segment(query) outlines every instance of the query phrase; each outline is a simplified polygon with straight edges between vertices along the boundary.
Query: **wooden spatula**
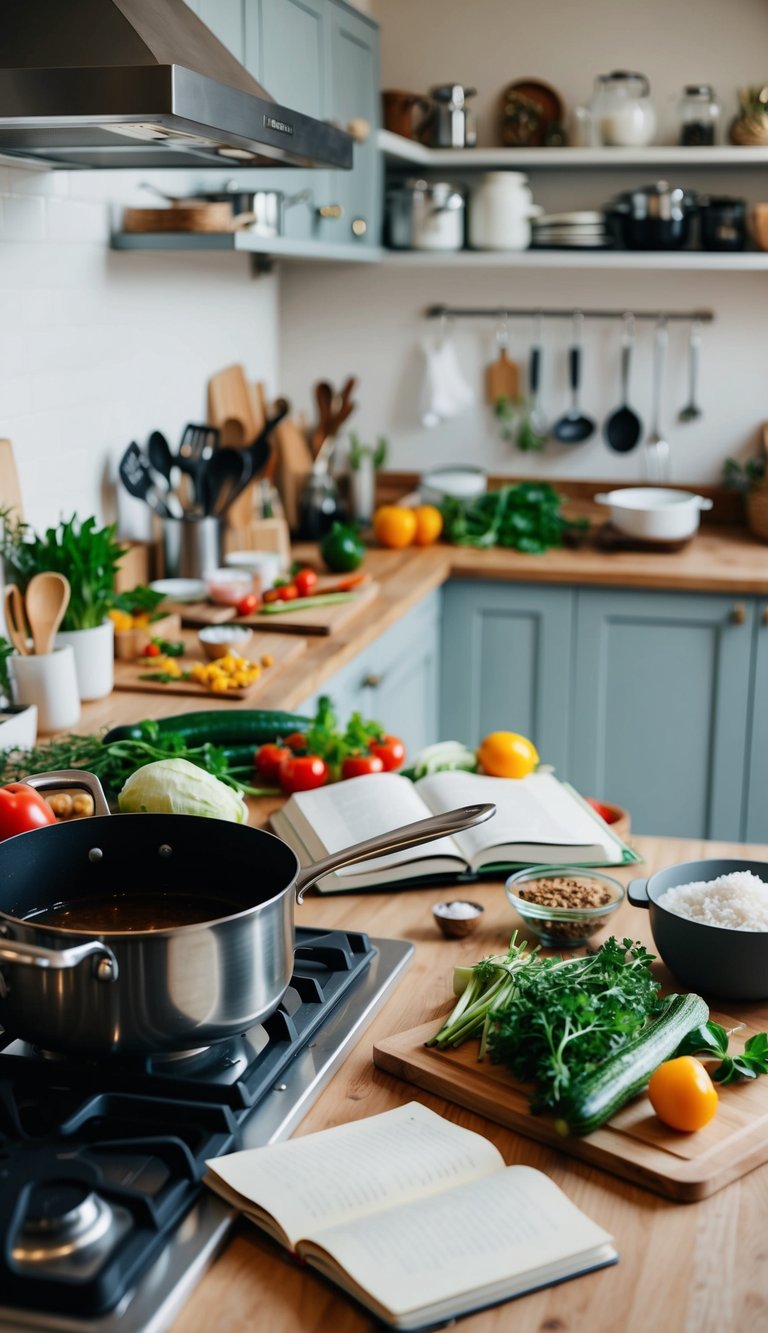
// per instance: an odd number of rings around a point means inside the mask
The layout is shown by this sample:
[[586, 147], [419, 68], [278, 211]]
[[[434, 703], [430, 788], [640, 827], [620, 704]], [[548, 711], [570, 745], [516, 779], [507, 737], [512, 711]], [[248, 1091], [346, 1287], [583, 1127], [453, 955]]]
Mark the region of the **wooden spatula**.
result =
[[71, 590], [69, 582], [66, 577], [56, 572], [40, 572], [32, 578], [27, 588], [25, 606], [36, 655], [43, 655], [52, 652], [54, 640], [69, 603]]

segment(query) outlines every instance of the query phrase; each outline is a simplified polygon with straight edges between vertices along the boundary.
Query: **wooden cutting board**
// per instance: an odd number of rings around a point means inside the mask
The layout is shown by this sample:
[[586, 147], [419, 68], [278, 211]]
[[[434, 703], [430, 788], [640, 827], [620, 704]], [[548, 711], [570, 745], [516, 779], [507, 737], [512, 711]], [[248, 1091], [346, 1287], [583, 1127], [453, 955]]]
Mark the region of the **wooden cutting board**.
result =
[[[295, 636], [254, 633], [250, 641], [242, 650], [242, 655], [252, 661], [260, 661], [265, 656], [272, 658], [272, 665], [263, 667], [261, 677], [248, 687], [215, 695], [194, 681], [179, 680], [166, 683], [140, 679], [141, 675], [153, 670], [153, 658], [146, 661], [115, 662], [114, 689], [160, 694], [183, 695], [201, 702], [207, 699], [234, 701], [252, 698], [264, 685], [274, 678], [274, 673], [290, 664], [305, 651], [306, 643]], [[183, 669], [187, 669], [195, 661], [207, 661], [194, 636], [184, 636], [190, 647], [183, 658], [178, 659]]]
[[[702, 1199], [768, 1161], [768, 1077], [722, 1089], [717, 1113], [711, 1124], [694, 1134], [680, 1134], [661, 1125], [646, 1098], [642, 1096], [622, 1109], [608, 1124], [586, 1138], [560, 1136], [549, 1116], [529, 1113], [527, 1093], [502, 1067], [477, 1059], [477, 1042], [471, 1041], [451, 1052], [423, 1045], [437, 1031], [438, 1023], [429, 1023], [383, 1040], [374, 1045], [373, 1057], [375, 1066], [529, 1137], [676, 1201], [690, 1202]], [[735, 1019], [713, 1013], [710, 1017], [727, 1028], [735, 1026]], [[748, 1027], [738, 1033], [738, 1046], [758, 1029]]]
[[354, 595], [354, 599], [347, 602], [287, 612], [271, 616], [259, 612], [247, 617], [238, 618], [238, 624], [245, 624], [261, 631], [272, 633], [283, 633], [307, 635], [329, 635], [342, 629], [379, 595], [379, 585], [374, 580]]
[[163, 611], [181, 616], [182, 625], [194, 627], [225, 624], [234, 619], [236, 614], [235, 606], [217, 604], [212, 602], [205, 601], [185, 603], [168, 602], [163, 603]]
[[489, 403], [494, 404], [501, 398], [506, 398], [513, 402], [518, 399], [520, 386], [520, 375], [519, 368], [516, 362], [511, 361], [507, 354], [506, 349], [502, 347], [495, 362], [488, 366], [486, 372], [486, 398]]

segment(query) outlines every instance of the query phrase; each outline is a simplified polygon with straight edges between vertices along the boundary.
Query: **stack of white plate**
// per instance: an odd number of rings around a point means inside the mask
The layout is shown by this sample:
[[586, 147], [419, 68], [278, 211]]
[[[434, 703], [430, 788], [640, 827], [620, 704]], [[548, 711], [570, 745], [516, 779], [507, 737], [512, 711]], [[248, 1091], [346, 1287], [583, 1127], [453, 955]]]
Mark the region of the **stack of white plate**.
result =
[[532, 221], [532, 248], [572, 248], [597, 249], [609, 247], [612, 243], [605, 226], [604, 216], [601, 212], [587, 211], [572, 212], [542, 215]]

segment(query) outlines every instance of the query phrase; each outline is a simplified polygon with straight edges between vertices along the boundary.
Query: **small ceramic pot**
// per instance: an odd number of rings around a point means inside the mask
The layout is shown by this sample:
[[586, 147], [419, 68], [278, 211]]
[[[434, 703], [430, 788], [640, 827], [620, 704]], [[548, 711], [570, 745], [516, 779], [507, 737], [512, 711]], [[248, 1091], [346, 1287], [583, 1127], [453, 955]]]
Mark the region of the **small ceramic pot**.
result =
[[71, 646], [73, 652], [80, 701], [88, 701], [103, 698], [111, 693], [114, 685], [114, 627], [111, 620], [106, 620], [101, 625], [88, 629], [59, 632], [55, 640], [55, 647]]
[[78, 723], [80, 716], [80, 701], [73, 648], [70, 644], [56, 648], [52, 653], [37, 655], [16, 655], [11, 660], [15, 699], [18, 704], [36, 706], [38, 715], [38, 728], [41, 733], [50, 733], [70, 729]]

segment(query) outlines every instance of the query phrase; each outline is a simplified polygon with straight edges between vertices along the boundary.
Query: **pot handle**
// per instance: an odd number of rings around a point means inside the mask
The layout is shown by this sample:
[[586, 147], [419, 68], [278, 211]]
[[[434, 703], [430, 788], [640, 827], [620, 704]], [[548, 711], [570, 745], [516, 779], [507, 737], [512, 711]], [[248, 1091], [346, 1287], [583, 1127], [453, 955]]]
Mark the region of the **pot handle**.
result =
[[699, 510], [711, 510], [714, 503], [712, 499], [707, 497], [696, 496], [697, 503]]
[[390, 830], [385, 833], [345, 848], [303, 868], [298, 875], [295, 888], [297, 903], [301, 903], [307, 889], [326, 874], [345, 866], [451, 835], [483, 822], [495, 814], [496, 805], [488, 803], [457, 808], [432, 817]]
[[23, 781], [37, 790], [43, 792], [64, 787], [74, 787], [86, 790], [93, 798], [95, 815], [107, 816], [111, 813], [101, 784], [95, 775], [87, 771], [75, 769], [64, 769], [27, 776]]
[[6, 926], [0, 926], [0, 964], [19, 964], [54, 971], [75, 968], [88, 956], [98, 957], [94, 970], [97, 981], [116, 981], [119, 971], [117, 959], [109, 947], [94, 939], [65, 949], [57, 950], [15, 941], [5, 938]]
[[609, 505], [613, 503], [609, 495], [605, 493], [598, 493], [592, 497], [594, 502], [603, 505]]
[[647, 891], [647, 880], [637, 879], [629, 882], [627, 889], [627, 896], [630, 903], [635, 907], [649, 909], [650, 905], [650, 900]]

